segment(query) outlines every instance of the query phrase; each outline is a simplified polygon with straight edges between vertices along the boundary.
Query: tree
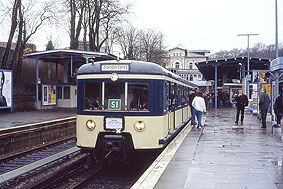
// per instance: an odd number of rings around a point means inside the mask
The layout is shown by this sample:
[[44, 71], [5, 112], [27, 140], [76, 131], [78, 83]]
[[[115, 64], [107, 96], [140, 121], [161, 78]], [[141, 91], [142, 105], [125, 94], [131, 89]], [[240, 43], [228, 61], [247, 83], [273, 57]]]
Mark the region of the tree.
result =
[[[31, 40], [32, 36], [39, 30], [42, 25], [48, 21], [50, 21], [56, 17], [54, 15], [56, 3], [52, 1], [47, 0], [39, 2], [35, 0], [16, 0], [10, 3], [2, 0], [1, 4], [6, 6], [0, 11], [3, 11], [5, 16], [10, 15], [11, 17], [11, 28], [9, 37], [8, 42], [6, 48], [6, 52], [2, 59], [2, 63], [1, 68], [12, 69], [14, 70], [14, 76], [17, 80], [21, 71], [22, 59], [21, 60], [22, 55], [27, 43]], [[17, 37], [16, 42], [16, 47], [13, 55], [11, 60], [8, 59], [9, 54], [11, 47], [12, 41], [16, 33]], [[12, 9], [9, 7], [12, 5]]]
[[46, 50], [54, 50], [55, 49], [53, 44], [52, 40], [49, 40], [46, 46]]
[[142, 59], [146, 61], [153, 62], [160, 64], [161, 58], [162, 60], [162, 55], [164, 52], [165, 47], [164, 46], [164, 37], [162, 33], [161, 32], [157, 32], [151, 29], [146, 29], [148, 30], [141, 30], [139, 33], [139, 42], [141, 58]]
[[131, 25], [127, 26], [124, 26], [124, 25], [117, 28], [117, 42], [119, 45], [121, 49], [124, 59], [138, 59], [138, 45], [139, 41], [138, 38], [139, 36], [138, 29]]
[[87, 0], [88, 14], [89, 37], [89, 46], [90, 50], [95, 51], [100, 51], [101, 48], [104, 44], [109, 38], [111, 30], [112, 31], [114, 31], [115, 26], [120, 23], [124, 20], [124, 16], [129, 12], [130, 5], [128, 4], [124, 6], [121, 4], [119, 0]]

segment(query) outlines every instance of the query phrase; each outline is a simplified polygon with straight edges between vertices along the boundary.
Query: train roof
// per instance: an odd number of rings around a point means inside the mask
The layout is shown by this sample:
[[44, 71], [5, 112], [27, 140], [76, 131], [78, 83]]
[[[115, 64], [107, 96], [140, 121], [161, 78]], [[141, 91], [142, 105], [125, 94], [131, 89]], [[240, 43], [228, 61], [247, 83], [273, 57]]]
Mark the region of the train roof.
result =
[[[79, 75], [92, 74], [97, 74], [114, 73], [112, 72], [119, 73], [142, 74], [157, 75], [162, 75], [170, 77], [180, 81], [189, 85], [193, 87], [197, 87], [197, 85], [188, 81], [169, 71], [157, 64], [148, 62], [132, 60], [110, 60], [108, 61], [102, 61], [94, 62], [82, 65], [79, 69], [77, 74]], [[111, 69], [113, 70], [103, 69], [103, 65], [106, 69], [108, 64], [110, 66], [117, 65], [128, 65], [126, 70], [124, 69], [119, 70], [119, 69], [115, 70]]]

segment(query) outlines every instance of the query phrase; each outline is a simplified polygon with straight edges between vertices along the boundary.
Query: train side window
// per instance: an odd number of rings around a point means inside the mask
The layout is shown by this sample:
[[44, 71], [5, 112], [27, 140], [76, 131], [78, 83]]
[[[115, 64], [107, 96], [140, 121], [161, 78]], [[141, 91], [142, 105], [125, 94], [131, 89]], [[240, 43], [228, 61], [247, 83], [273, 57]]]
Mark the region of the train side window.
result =
[[164, 93], [164, 112], [168, 111], [169, 109], [169, 82], [164, 82], [164, 91], [163, 89]]
[[181, 86], [178, 86], [178, 92], [177, 90], [178, 100], [178, 106], [179, 108], [182, 104], [182, 93]]
[[101, 92], [102, 84], [99, 82], [92, 82], [90, 83], [86, 83], [85, 86], [85, 100], [84, 109], [95, 110], [102, 110], [101, 96]]
[[128, 110], [131, 111], [148, 111], [149, 109], [149, 83], [128, 83]]

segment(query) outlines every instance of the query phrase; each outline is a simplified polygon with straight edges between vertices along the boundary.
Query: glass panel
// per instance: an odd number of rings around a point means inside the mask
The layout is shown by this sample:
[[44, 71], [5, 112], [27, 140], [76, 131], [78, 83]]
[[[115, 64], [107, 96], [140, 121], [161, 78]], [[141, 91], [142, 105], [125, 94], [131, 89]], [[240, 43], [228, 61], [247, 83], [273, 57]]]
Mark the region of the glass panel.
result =
[[105, 110], [118, 111], [124, 111], [125, 109], [125, 83], [117, 82], [108, 82], [110, 83], [105, 83], [105, 97], [104, 95], [105, 101], [105, 105], [104, 106]]
[[149, 109], [149, 84], [147, 83], [128, 83], [128, 110], [133, 111], [148, 111]]
[[62, 99], [62, 87], [60, 86], [58, 86], [58, 99]]
[[65, 86], [64, 89], [64, 99], [70, 99], [70, 87], [69, 86]]
[[169, 109], [169, 82], [165, 82], [164, 85], [164, 112], [168, 111]]
[[97, 82], [93, 82], [91, 83], [86, 83], [85, 86], [85, 106], [84, 104], [85, 109], [97, 110], [101, 110], [102, 109], [101, 96], [101, 86], [102, 84]]

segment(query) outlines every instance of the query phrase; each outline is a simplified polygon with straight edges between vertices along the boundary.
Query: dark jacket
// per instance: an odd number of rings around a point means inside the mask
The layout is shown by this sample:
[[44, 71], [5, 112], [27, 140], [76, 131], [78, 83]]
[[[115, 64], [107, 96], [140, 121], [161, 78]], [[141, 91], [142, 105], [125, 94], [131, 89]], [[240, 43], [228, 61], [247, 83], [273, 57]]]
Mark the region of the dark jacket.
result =
[[192, 108], [192, 102], [194, 98], [196, 95], [196, 93], [194, 92], [190, 94], [189, 97], [189, 104]]
[[242, 94], [241, 96], [237, 95], [236, 94], [235, 99], [237, 103], [236, 102], [237, 107], [243, 107], [248, 105], [248, 99], [246, 95]]
[[281, 94], [277, 97], [275, 101], [274, 108], [275, 113], [283, 113], [283, 93]]
[[262, 110], [267, 110], [269, 109], [270, 99], [268, 94], [264, 93], [263, 92], [260, 96], [259, 103], [259, 109]]

